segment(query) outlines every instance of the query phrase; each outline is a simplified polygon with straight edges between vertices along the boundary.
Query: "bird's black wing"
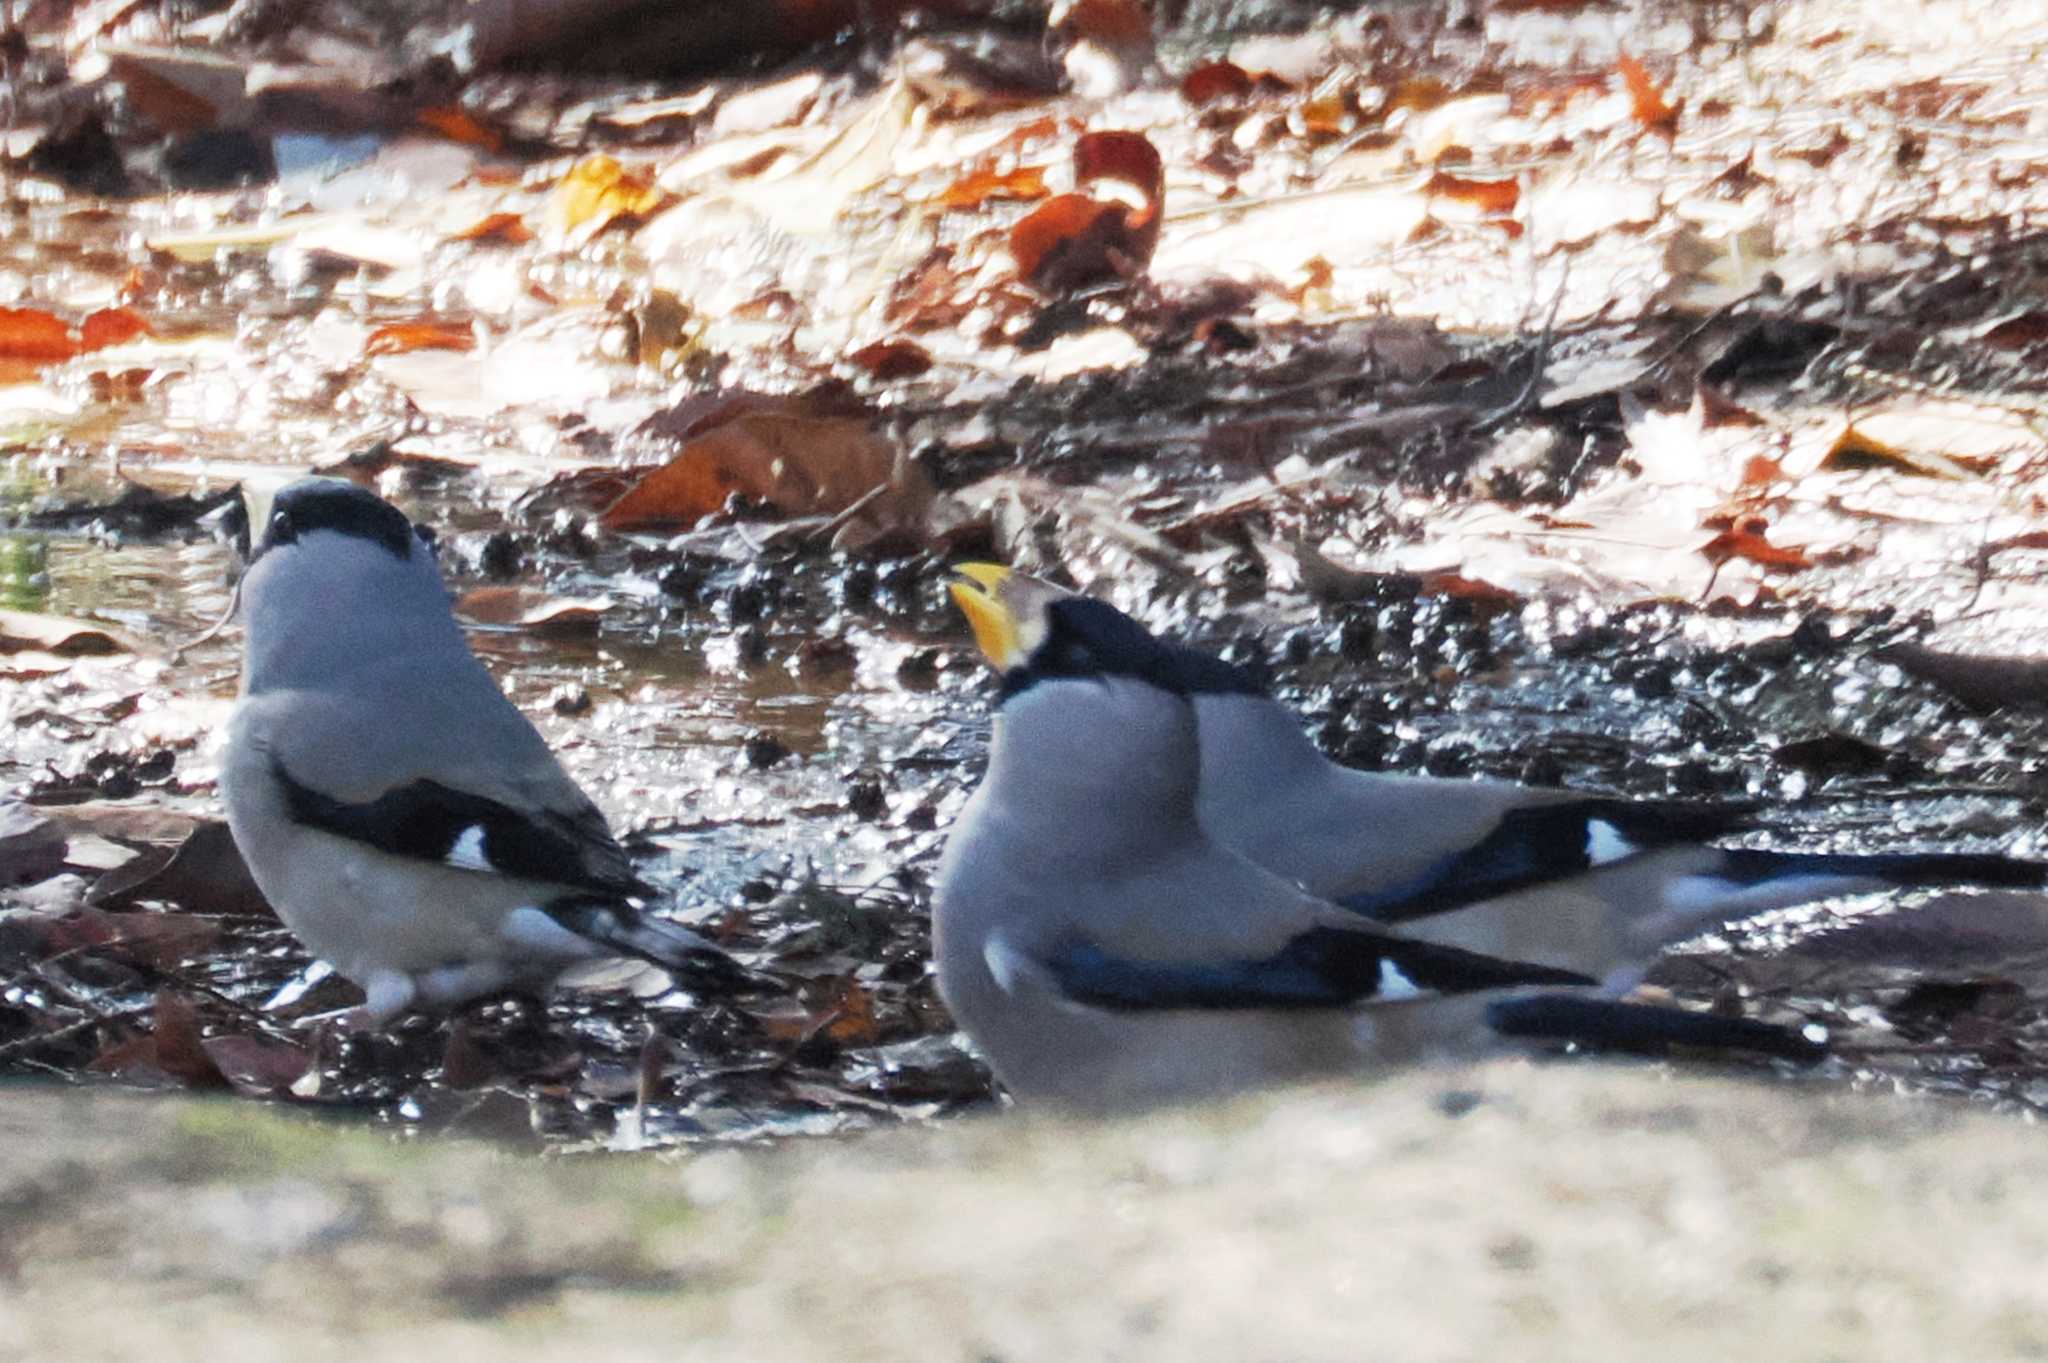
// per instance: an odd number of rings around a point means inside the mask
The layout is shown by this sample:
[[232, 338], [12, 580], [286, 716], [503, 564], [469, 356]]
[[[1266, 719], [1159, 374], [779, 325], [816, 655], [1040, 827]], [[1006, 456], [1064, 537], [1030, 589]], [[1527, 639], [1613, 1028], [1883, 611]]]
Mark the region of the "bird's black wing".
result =
[[1597, 982], [1586, 976], [1556, 967], [1499, 959], [1456, 948], [1369, 932], [1318, 927], [1294, 937], [1276, 954], [1267, 958], [1213, 962], [1159, 962], [1119, 957], [1095, 942], [1072, 938], [1038, 961], [1064, 996], [1078, 1003], [1115, 1011], [1178, 1009], [1311, 1009], [1406, 1000], [1522, 986], [1587, 986]]
[[1345, 908], [1381, 922], [1399, 922], [1446, 912], [1625, 860], [1657, 848], [1723, 836], [1750, 826], [1751, 812], [1744, 807], [1591, 798], [1521, 807], [1508, 811], [1485, 839], [1438, 860], [1413, 878], [1351, 894], [1337, 901]]
[[602, 894], [631, 897], [648, 894], [649, 887], [622, 871], [624, 856], [601, 826], [594, 832], [556, 811], [521, 809], [424, 778], [391, 789], [367, 801], [351, 803], [327, 795], [295, 779], [279, 760], [271, 766], [284, 794], [287, 811], [292, 821], [368, 845], [387, 854], [436, 862], [466, 870], [498, 873]]

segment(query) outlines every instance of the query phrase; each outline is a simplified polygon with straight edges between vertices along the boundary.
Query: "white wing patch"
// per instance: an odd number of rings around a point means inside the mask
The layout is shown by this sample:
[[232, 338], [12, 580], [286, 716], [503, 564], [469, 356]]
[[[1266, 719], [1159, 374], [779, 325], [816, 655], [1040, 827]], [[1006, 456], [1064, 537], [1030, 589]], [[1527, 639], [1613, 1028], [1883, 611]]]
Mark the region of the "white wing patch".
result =
[[1426, 992], [1420, 988], [1390, 960], [1382, 958], [1377, 985], [1372, 997], [1375, 1002], [1391, 1002], [1421, 997]]
[[991, 935], [983, 949], [984, 961], [998, 986], [1003, 992], [1014, 994], [1023, 983], [1041, 973], [1026, 954], [998, 935]]
[[1585, 851], [1591, 866], [1600, 866], [1625, 859], [1635, 854], [1638, 849], [1611, 823], [1597, 819], [1588, 821]]
[[472, 825], [461, 832], [444, 856], [445, 863], [455, 868], [482, 871], [492, 871], [496, 869], [485, 854], [484, 845], [485, 830], [482, 825]]

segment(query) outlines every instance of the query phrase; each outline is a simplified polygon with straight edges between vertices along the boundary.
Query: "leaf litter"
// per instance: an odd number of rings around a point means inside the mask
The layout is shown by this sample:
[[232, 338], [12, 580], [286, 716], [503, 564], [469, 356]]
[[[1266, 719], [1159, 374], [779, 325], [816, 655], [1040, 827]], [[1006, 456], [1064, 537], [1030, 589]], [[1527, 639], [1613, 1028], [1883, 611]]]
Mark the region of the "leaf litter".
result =
[[[546, 33], [489, 6], [395, 19], [370, 6], [288, 16], [257, 38], [216, 17], [171, 30], [148, 4], [23, 30], [31, 62], [5, 173], [19, 189], [0, 263], [0, 435], [11, 461], [0, 590], [32, 622], [4, 633], [7, 784], [29, 812], [0, 925], [0, 1066], [226, 1086], [271, 1100], [361, 1106], [385, 1119], [603, 1147], [851, 1128], [980, 1102], [987, 1079], [949, 1037], [925, 964], [926, 879], [987, 731], [980, 672], [937, 587], [948, 556], [994, 556], [1059, 575], [1272, 673], [1326, 747], [1356, 765], [1524, 779], [1636, 794], [1767, 800], [1781, 841], [2041, 849], [2039, 633], [2043, 444], [2038, 281], [2048, 148], [2032, 125], [2044, 40], [2015, 15], [1936, 24], [1931, 3], [1876, 14], [1826, 3], [1757, 15], [1497, 3], [1460, 25], [1429, 8], [1323, 16], [1293, 32], [1169, 23], [1123, 3], [898, 27], [895, 11], [768, 6], [766, 27], [606, 33], [607, 6], [564, 7]], [[575, 992], [345, 1037], [313, 1019], [349, 1003], [251, 897], [215, 822], [141, 829], [144, 814], [204, 817], [235, 666], [232, 635], [171, 652], [226, 609], [227, 555], [214, 517], [242, 479], [315, 466], [365, 480], [435, 525], [478, 646], [689, 919], [788, 984], [777, 1000], [691, 998], [640, 971]], [[2029, 1108], [2048, 1098], [2032, 990], [1999, 955], [1927, 964], [1882, 938], [1915, 979], [1775, 972], [1786, 946], [1875, 933], [1886, 903], [1827, 907], [1699, 944], [1667, 968], [1667, 987], [1786, 1020], [1822, 1018], [1859, 1046], [1851, 1075], [1953, 1088]]]

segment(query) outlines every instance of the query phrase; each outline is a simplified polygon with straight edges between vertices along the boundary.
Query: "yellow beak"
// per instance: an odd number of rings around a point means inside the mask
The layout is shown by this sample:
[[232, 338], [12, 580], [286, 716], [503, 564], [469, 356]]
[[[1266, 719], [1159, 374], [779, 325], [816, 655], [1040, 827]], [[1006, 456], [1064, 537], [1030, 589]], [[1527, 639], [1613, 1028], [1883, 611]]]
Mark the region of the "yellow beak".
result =
[[955, 566], [962, 579], [949, 584], [950, 594], [970, 625], [978, 647], [990, 664], [1000, 672], [1023, 661], [1024, 653], [1016, 616], [999, 597], [1004, 585], [1012, 576], [1011, 570], [998, 564], [975, 562]]

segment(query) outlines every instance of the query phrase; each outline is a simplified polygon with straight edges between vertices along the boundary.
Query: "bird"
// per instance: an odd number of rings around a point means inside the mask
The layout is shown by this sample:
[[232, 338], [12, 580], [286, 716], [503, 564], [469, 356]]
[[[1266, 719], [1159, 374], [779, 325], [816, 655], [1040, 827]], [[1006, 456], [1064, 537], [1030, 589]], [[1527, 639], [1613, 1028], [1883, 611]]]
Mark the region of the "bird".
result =
[[[1499, 957], [1547, 963], [1597, 979], [1597, 991], [1525, 998], [1492, 1010], [1498, 1033], [1641, 1050], [1673, 1044], [1733, 1047], [1804, 1059], [1818, 1054], [1818, 1029], [1786, 1029], [1686, 1010], [1613, 1003], [1633, 991], [1663, 948], [1733, 920], [1828, 897], [1917, 885], [1966, 884], [2042, 888], [2046, 867], [1992, 853], [1814, 853], [1713, 845], [1754, 825], [1754, 810], [1699, 802], [1637, 800], [1492, 781], [1356, 771], [1327, 759], [1292, 714], [1248, 670], [1184, 645], [1157, 638], [1196, 713], [1199, 751], [1198, 820], [1208, 836], [1320, 898], [1415, 937]], [[1044, 639], [1049, 607], [1076, 594], [997, 564], [969, 563], [952, 589], [983, 653], [1000, 673], [1020, 665]]]
[[232, 836], [259, 888], [307, 949], [364, 989], [361, 1021], [379, 1027], [410, 1011], [441, 1011], [501, 991], [544, 987], [568, 967], [597, 958], [640, 957], [702, 984], [732, 981], [746, 973], [710, 940], [643, 909], [653, 890], [638, 878], [603, 816], [471, 651], [455, 618], [429, 533], [376, 494], [345, 480], [309, 476], [267, 498], [248, 496], [247, 564], [237, 588], [246, 637], [239, 695], [228, 726], [218, 780]]
[[[1108, 603], [1067, 593], [1042, 601], [1005, 656], [986, 773], [949, 831], [933, 883], [933, 952], [941, 998], [1016, 1101], [1088, 1109], [1119, 1109], [1185, 1101], [1295, 1079], [1472, 1052], [1498, 1040], [1490, 1015], [1544, 989], [1575, 1005], [1601, 981], [1569, 965], [1501, 956], [1421, 939], [1320, 898], [1213, 838], [1197, 816], [1201, 761], [1194, 696], [1214, 674], [1205, 661], [1161, 643]], [[955, 598], [980, 630], [1004, 613], [976, 583], [953, 583]]]

